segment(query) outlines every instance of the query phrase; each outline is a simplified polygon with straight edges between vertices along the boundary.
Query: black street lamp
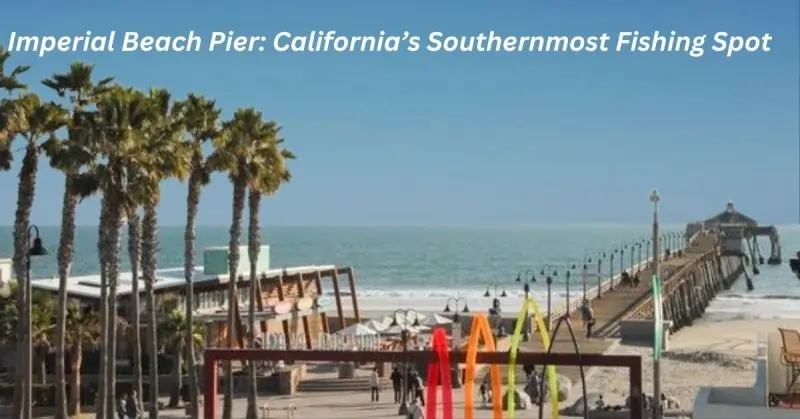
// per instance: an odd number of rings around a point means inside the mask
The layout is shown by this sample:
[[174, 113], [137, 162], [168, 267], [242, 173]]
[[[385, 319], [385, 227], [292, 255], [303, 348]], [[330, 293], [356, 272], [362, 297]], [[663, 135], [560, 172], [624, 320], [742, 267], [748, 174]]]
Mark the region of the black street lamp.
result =
[[620, 248], [620, 261], [619, 259], [620, 265], [620, 273], [621, 275], [624, 271], [625, 273], [624, 263], [624, 259], [625, 251], [627, 250], [628, 246], [626, 243], [624, 246]]
[[607, 256], [606, 252], [602, 252], [602, 253], [598, 255], [597, 262], [597, 298], [600, 299], [602, 298], [602, 262]]
[[[484, 295], [486, 298], [494, 296], [495, 298], [500, 297], [507, 297], [507, 293], [505, 288], [503, 285], [502, 292], [498, 294], [498, 290], [500, 286], [501, 285], [497, 283], [488, 284], [485, 292]], [[493, 289], [494, 290], [493, 294], [489, 291]]]
[[[419, 327], [419, 317], [415, 311], [408, 309], [396, 309], [393, 314], [393, 319], [391, 326], [397, 326], [401, 327], [401, 333], [402, 351], [407, 352], [411, 334], [408, 325], [408, 320], [409, 314], [414, 313], [414, 320], [411, 326], [414, 327]], [[408, 415], [409, 409], [407, 397], [408, 381], [408, 364], [404, 362], [403, 367], [403, 382], [402, 401], [398, 409], [398, 415]], [[402, 315], [404, 320], [403, 322], [398, 322], [397, 317], [398, 312]]]
[[643, 260], [642, 259], [642, 246], [643, 248], [642, 240], [641, 240], [637, 242], [638, 257], [637, 270], [637, 276], [640, 272], [641, 274]]
[[[23, 316], [25, 323], [23, 327], [25, 339], [25, 351], [23, 367], [24, 368], [23, 389], [23, 417], [31, 417], [31, 406], [33, 402], [32, 383], [33, 337], [31, 332], [32, 328], [32, 289], [31, 282], [32, 258], [49, 254], [43, 244], [38, 226], [31, 224], [27, 230], [29, 247], [26, 257], [26, 277], [21, 291], [24, 311]], [[31, 237], [35, 231], [35, 237]]]
[[531, 271], [530, 269], [526, 269], [524, 270], [520, 270], [517, 275], [515, 279], [515, 282], [524, 282], [528, 280], [528, 275]]
[[613, 272], [614, 266], [614, 258], [617, 253], [618, 253], [618, 249], [614, 249], [609, 255], [610, 262], [609, 263], [609, 273], [610, 289], [613, 289], [613, 280], [614, 276]]
[[525, 283], [523, 287], [525, 301], [524, 305], [526, 312], [523, 330], [523, 335], [522, 337], [524, 342], [530, 341], [530, 314], [527, 308], [527, 302], [529, 298], [530, 292], [530, 283]]
[[548, 264], [546, 272], [544, 268], [540, 272], [540, 276], [545, 276], [547, 289], [547, 317], [548, 321], [547, 328], [549, 333], [551, 327], [552, 305], [552, 286], [553, 278], [558, 276], [558, 270], [551, 268]]
[[[463, 309], [460, 309], [461, 313], [470, 313], [467, 302], [464, 298], [460, 297], [449, 297], [446, 302], [446, 306], [443, 311], [443, 312], [447, 313], [454, 312], [452, 319], [453, 323], [458, 323], [460, 320], [459, 310], [462, 306], [463, 302]], [[454, 303], [454, 310], [451, 310], [450, 302], [453, 301]]]

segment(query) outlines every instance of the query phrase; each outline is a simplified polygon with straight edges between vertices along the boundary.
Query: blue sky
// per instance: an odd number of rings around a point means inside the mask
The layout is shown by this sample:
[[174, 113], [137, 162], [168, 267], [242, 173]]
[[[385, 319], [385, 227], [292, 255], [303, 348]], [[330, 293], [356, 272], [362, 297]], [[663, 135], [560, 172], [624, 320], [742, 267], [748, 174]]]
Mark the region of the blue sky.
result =
[[[33, 0], [6, 4], [0, 41], [5, 45], [11, 31], [39, 35], [68, 35], [115, 30], [161, 35], [232, 30], [245, 35], [273, 35], [281, 31], [335, 30], [350, 35], [408, 31], [424, 37], [433, 30], [461, 36], [493, 30], [510, 35], [569, 35], [661, 30], [693, 35], [723, 31], [744, 35], [773, 34], [772, 52], [726, 56], [709, 52], [699, 60], [684, 53], [243, 53], [87, 53], [15, 54], [13, 63], [33, 65], [26, 81], [39, 90], [38, 81], [78, 60], [95, 63], [97, 76], [114, 75], [121, 82], [143, 88], [162, 85], [181, 97], [192, 90], [217, 99], [228, 117], [237, 106], [254, 106], [283, 125], [287, 143], [300, 158], [292, 165], [294, 180], [264, 205], [262, 220], [267, 225], [509, 225], [578, 222], [646, 222], [650, 216], [649, 191], [655, 186], [661, 191], [663, 216], [669, 221], [694, 220], [722, 211], [727, 200], [734, 200], [740, 210], [766, 223], [796, 223], [800, 214], [800, 115], [798, 1], [545, 2], [423, 1], [388, 2], [256, 1], [61, 2]], [[63, 178], [42, 162], [32, 221], [45, 225], [58, 224]], [[222, 225], [229, 223], [231, 187], [221, 175], [204, 191], [199, 224]], [[174, 182], [165, 184], [160, 219], [165, 224], [181, 224], [185, 218], [185, 186]], [[6, 192], [6, 204], [0, 207], [0, 224], [12, 224], [18, 165], [12, 173], [0, 173], [0, 189]], [[99, 200], [91, 199], [80, 206], [79, 224], [96, 224]]]

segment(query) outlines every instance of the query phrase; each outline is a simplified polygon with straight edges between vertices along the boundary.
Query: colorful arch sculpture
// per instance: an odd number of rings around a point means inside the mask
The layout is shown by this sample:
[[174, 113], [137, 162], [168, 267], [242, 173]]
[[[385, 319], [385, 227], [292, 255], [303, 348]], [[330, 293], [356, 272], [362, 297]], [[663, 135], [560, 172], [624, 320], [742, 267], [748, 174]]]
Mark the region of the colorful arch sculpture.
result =
[[[511, 340], [508, 369], [508, 379], [507, 386], [512, 390], [516, 388], [516, 356], [518, 352], [526, 317], [531, 310], [534, 314], [534, 320], [538, 329], [543, 348], [550, 349], [550, 339], [549, 330], [545, 325], [539, 306], [533, 299], [528, 299], [524, 301], [517, 317], [515, 328]], [[545, 373], [550, 389], [557, 389], [557, 384], [555, 366], [549, 365], [545, 368]], [[551, 408], [551, 414], [554, 419], [559, 419], [559, 408], [558, 395], [556, 391], [549, 391]], [[514, 391], [508, 391], [507, 399], [508, 409], [508, 419], [515, 419], [515, 391]]]
[[[469, 338], [466, 354], [466, 361], [464, 387], [465, 394], [464, 409], [464, 419], [474, 419], [474, 381], [478, 348], [480, 339], [482, 338], [488, 350], [492, 351], [496, 350], [492, 330], [485, 315], [479, 314], [473, 318]], [[502, 419], [503, 414], [502, 405], [502, 388], [499, 365], [491, 365], [490, 368], [493, 411], [493, 419]]]
[[430, 419], [436, 419], [437, 407], [437, 387], [439, 387], [439, 380], [441, 376], [443, 419], [453, 419], [453, 414], [452, 385], [450, 371], [450, 366], [448, 342], [446, 331], [442, 328], [435, 328], [433, 335], [432, 344], [433, 350], [438, 354], [438, 362], [434, 363], [433, 362], [428, 365], [428, 376], [426, 417]]

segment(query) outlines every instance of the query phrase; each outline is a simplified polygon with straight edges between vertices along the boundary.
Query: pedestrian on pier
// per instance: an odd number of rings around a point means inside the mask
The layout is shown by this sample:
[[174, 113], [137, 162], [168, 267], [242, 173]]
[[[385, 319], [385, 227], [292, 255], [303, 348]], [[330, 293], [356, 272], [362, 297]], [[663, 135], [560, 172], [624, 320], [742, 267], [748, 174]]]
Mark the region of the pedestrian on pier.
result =
[[396, 404], [401, 402], [402, 394], [403, 379], [403, 375], [399, 371], [397, 367], [395, 367], [390, 375], [390, 379], [392, 383], [393, 390], [394, 396], [394, 403]]
[[592, 329], [595, 324], [595, 319], [593, 311], [591, 307], [588, 299], [584, 298], [582, 302], [580, 310], [581, 310], [582, 319], [584, 326], [586, 330], [586, 337], [591, 338]]
[[373, 368], [370, 377], [370, 382], [371, 402], [375, 403], [379, 402], [380, 384], [380, 380], [377, 368]]
[[481, 407], [486, 407], [488, 400], [488, 388], [487, 381], [488, 380], [484, 379], [481, 384], [479, 388]]

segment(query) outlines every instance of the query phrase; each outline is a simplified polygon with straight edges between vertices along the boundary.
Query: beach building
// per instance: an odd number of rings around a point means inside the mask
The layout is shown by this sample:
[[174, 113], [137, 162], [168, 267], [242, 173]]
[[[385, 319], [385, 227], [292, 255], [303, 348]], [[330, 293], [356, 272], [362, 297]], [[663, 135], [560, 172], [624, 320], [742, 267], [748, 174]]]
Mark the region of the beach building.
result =
[[[256, 313], [258, 325], [254, 335], [264, 343], [277, 334], [285, 346], [314, 348], [320, 335], [328, 332], [328, 313], [320, 302], [324, 287], [330, 283], [333, 290], [331, 297], [336, 305], [339, 324], [344, 322], [342, 297], [350, 296], [355, 317], [359, 317], [354, 272], [353, 268], [330, 265], [297, 266], [274, 269], [270, 267], [269, 246], [262, 246], [259, 259], [256, 263], [259, 281], [255, 283], [260, 289], [260, 296], [257, 300]], [[236, 282], [237, 290], [235, 305], [236, 321], [232, 328], [227, 323], [229, 278], [228, 273], [228, 247], [214, 247], [203, 250], [203, 266], [198, 266], [193, 274], [195, 317], [207, 323], [206, 345], [210, 347], [226, 346], [228, 333], [233, 332], [240, 346], [244, 346], [245, 339], [251, 331], [246, 330], [250, 282], [248, 253], [245, 246], [240, 251], [239, 275]], [[185, 281], [183, 268], [160, 269], [153, 285], [156, 297], [156, 307], [164, 314], [175, 309], [186, 309]], [[89, 305], [99, 305], [101, 292], [101, 275], [71, 276], [65, 290], [69, 296]], [[117, 293], [119, 297], [119, 315], [128, 318], [131, 308], [133, 280], [131, 272], [120, 273]], [[58, 277], [32, 280], [33, 288], [57, 294], [59, 290]], [[141, 294], [139, 311], [143, 313], [146, 308], [144, 298], [145, 283], [140, 276], [138, 286]], [[346, 284], [340, 281], [346, 277]]]
[[686, 228], [686, 237], [691, 237], [699, 231], [713, 229], [722, 232], [722, 247], [726, 253], [726, 255], [748, 257], [755, 263], [763, 264], [765, 260], [758, 242], [758, 237], [765, 236], [770, 240], [770, 253], [766, 261], [769, 265], [776, 265], [782, 262], [780, 240], [777, 229], [771, 225], [765, 226], [761, 225], [754, 219], [738, 211], [733, 202], [728, 202], [724, 211], [704, 221], [689, 223]]

